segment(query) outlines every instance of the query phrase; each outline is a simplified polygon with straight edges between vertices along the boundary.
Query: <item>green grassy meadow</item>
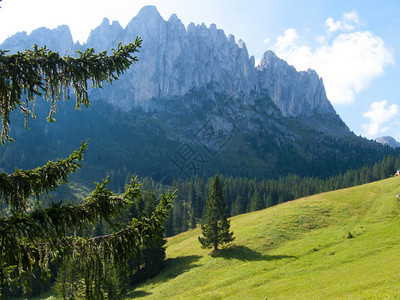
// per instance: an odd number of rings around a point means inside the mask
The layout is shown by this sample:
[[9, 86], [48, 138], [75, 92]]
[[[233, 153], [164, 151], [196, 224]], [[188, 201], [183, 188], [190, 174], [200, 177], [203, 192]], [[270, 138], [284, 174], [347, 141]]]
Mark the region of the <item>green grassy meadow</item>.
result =
[[365, 185], [303, 198], [259, 211], [231, 218], [231, 226], [236, 238], [230, 245], [214, 256], [209, 255], [211, 250], [201, 249], [197, 238], [201, 233], [199, 228], [168, 239], [166, 267], [161, 274], [139, 286], [129, 293], [126, 299], [136, 298], [153, 299], [400, 299], [400, 203], [395, 196], [400, 193], [400, 177], [385, 180]]

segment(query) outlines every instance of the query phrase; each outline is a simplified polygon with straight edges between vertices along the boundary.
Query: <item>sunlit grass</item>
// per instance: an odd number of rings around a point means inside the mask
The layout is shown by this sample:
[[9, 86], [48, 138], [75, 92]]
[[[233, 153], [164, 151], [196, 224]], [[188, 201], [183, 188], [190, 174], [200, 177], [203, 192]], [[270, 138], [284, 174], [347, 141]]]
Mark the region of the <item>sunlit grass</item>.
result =
[[160, 275], [131, 291], [126, 298], [141, 297], [148, 299], [320, 299], [400, 298], [400, 221], [399, 214], [400, 204], [395, 197], [400, 191], [400, 178], [393, 178], [362, 186], [300, 199], [264, 210], [234, 217], [231, 222], [236, 238], [232, 244], [215, 256], [209, 256], [210, 250], [201, 249], [197, 239], [200, 234], [199, 228], [179, 235], [169, 239], [167, 251], [168, 260], [165, 269]]

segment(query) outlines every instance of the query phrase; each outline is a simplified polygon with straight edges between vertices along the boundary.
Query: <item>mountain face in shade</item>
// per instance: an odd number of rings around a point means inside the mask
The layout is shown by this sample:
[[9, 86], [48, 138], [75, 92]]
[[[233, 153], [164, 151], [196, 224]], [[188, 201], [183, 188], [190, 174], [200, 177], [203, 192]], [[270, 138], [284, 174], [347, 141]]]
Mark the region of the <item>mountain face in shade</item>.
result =
[[[120, 153], [118, 157], [107, 158], [108, 168], [100, 157], [95, 166], [103, 166], [108, 170], [113, 168], [113, 160], [123, 159], [124, 163], [131, 165], [144, 175], [154, 172], [168, 173], [177, 166], [171, 162], [182, 145], [189, 145], [193, 151], [206, 157], [200, 167], [184, 170], [178, 169], [173, 175], [212, 175], [218, 172], [229, 175], [244, 176], [275, 177], [291, 173], [316, 176], [328, 176], [347, 169], [361, 167], [382, 157], [386, 148], [377, 143], [360, 138], [352, 133], [337, 114], [327, 98], [323, 82], [316, 72], [311, 69], [301, 73], [270, 51], [266, 51], [257, 67], [254, 57], [250, 57], [244, 42], [226, 34], [214, 24], [209, 26], [189, 24], [186, 28], [175, 14], [165, 21], [154, 6], [145, 6], [124, 28], [117, 22], [106, 19], [91, 32], [85, 44], [74, 43], [69, 28], [63, 25], [52, 30], [40, 28], [29, 34], [19, 32], [0, 45], [0, 49], [8, 49], [12, 52], [29, 48], [35, 43], [63, 54], [74, 55], [75, 51], [93, 47], [97, 51], [110, 50], [118, 45], [133, 42], [138, 35], [143, 39], [142, 47], [137, 55], [139, 61], [111, 85], [88, 91], [92, 104], [99, 103], [108, 109], [93, 109], [93, 114], [82, 126], [87, 129], [86, 139], [92, 135], [91, 140], [103, 152]], [[70, 141], [65, 137], [72, 136], [74, 125], [72, 113], [61, 131], [68, 130], [56, 142], [62, 150]], [[127, 146], [128, 136], [138, 129], [138, 118], [146, 136], [136, 137], [140, 142]], [[97, 133], [98, 120], [104, 120], [104, 128], [101, 133]], [[107, 142], [95, 142], [100, 135], [107, 135]], [[135, 156], [128, 153], [143, 153], [150, 158], [143, 162], [144, 156]], [[149, 151], [149, 140], [155, 149]], [[114, 120], [108, 116], [124, 116]]]

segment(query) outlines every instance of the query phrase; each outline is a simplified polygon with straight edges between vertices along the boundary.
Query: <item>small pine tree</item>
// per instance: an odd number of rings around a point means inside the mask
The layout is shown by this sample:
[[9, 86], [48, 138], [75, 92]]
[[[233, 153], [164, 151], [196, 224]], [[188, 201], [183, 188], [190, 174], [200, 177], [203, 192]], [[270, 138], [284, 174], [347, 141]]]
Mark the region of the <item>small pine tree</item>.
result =
[[201, 227], [203, 236], [197, 237], [203, 249], [204, 248], [213, 248], [213, 253], [218, 252], [218, 244], [225, 244], [230, 242], [234, 240], [233, 233], [234, 232], [230, 232], [230, 220], [227, 219], [226, 213], [227, 205], [224, 199], [222, 185], [221, 181], [218, 175], [216, 175], [213, 181], [209, 196], [206, 205], [205, 223]]

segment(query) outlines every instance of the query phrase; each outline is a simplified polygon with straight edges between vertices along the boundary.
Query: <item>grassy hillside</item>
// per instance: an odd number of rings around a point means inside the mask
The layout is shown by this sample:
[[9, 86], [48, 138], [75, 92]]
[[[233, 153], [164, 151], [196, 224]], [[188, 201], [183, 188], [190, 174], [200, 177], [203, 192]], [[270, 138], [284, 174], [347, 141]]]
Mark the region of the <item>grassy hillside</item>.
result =
[[217, 256], [211, 257], [208, 250], [201, 249], [197, 239], [200, 234], [199, 228], [179, 235], [169, 239], [167, 251], [168, 260], [164, 271], [154, 279], [138, 287], [128, 295], [128, 299], [138, 297], [153, 299], [307, 299], [345, 298], [349, 299], [372, 298], [400, 298], [400, 203], [395, 196], [400, 193], [400, 178], [393, 178], [361, 186], [300, 199], [264, 210], [234, 217], [230, 223], [237, 239]]

